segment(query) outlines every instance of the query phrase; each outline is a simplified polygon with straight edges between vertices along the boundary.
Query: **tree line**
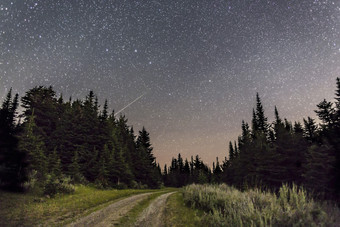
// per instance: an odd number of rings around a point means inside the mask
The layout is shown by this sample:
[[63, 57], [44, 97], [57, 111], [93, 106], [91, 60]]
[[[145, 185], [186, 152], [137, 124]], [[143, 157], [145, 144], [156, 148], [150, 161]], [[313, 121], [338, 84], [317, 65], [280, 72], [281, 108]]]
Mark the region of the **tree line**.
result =
[[340, 184], [340, 79], [336, 78], [335, 102], [324, 100], [319, 103], [315, 111], [321, 123], [317, 124], [311, 117], [304, 118], [302, 123], [298, 122], [293, 123], [280, 116], [277, 108], [274, 109], [275, 120], [269, 124], [259, 94], [256, 95], [256, 104], [250, 124], [242, 120], [242, 132], [237, 141], [229, 142], [229, 154], [221, 164], [217, 158], [211, 169], [198, 155], [184, 160], [181, 154], [171, 160], [170, 166], [165, 165], [162, 172], [153, 154], [149, 133], [143, 128], [136, 137], [132, 126], [128, 126], [126, 117], [122, 115], [116, 118], [114, 112], [109, 113], [106, 99], [102, 109], [98, 103], [98, 99], [91, 90], [84, 100], [64, 100], [61, 94], [58, 98], [52, 87], [39, 86], [29, 90], [21, 99], [23, 113], [19, 115], [17, 111], [20, 101], [17, 93], [12, 98], [12, 90], [9, 91], [2, 104], [0, 111], [0, 186], [14, 190], [22, 190], [27, 182], [35, 182], [42, 188], [52, 179], [63, 179], [68, 176], [73, 183], [93, 183], [102, 187], [158, 188], [163, 185], [179, 187], [192, 183], [226, 183], [242, 190], [252, 186], [276, 190], [284, 183], [301, 185], [315, 194], [327, 198], [339, 198]]
[[56, 179], [70, 178], [73, 183], [93, 183], [102, 187], [108, 187], [159, 188], [162, 183], [161, 171], [153, 154], [149, 133], [143, 128], [136, 136], [132, 127], [128, 126], [126, 117], [122, 115], [116, 118], [114, 112], [109, 113], [106, 99], [102, 110], [98, 103], [98, 99], [92, 91], [82, 100], [64, 100], [62, 96], [58, 97], [52, 87], [37, 86], [27, 91], [21, 99], [22, 114], [18, 115], [19, 98], [17, 93], [12, 98], [12, 90], [9, 91], [2, 104], [0, 111], [0, 187], [15, 190], [22, 190], [28, 182], [36, 183], [39, 187], [44, 187], [49, 180]]
[[229, 142], [229, 154], [221, 164], [216, 160], [211, 171], [197, 156], [189, 162], [183, 159], [179, 153], [177, 160], [173, 158], [170, 167], [164, 166], [163, 177], [166, 186], [181, 186], [191, 183], [219, 183], [223, 182], [241, 189], [245, 189], [249, 187], [257, 187], [276, 190], [285, 183], [301, 185], [318, 196], [331, 199], [339, 199], [340, 189], [340, 79], [336, 78], [335, 102], [324, 100], [319, 103], [315, 111], [321, 123], [317, 124], [315, 120], [310, 117], [305, 118], [302, 123], [298, 122], [293, 123], [280, 117], [278, 109], [274, 108], [275, 118], [274, 122], [269, 123], [264, 111], [259, 94], [256, 95], [256, 106], [253, 110], [251, 124], [242, 120], [242, 134], [238, 137], [238, 141]]

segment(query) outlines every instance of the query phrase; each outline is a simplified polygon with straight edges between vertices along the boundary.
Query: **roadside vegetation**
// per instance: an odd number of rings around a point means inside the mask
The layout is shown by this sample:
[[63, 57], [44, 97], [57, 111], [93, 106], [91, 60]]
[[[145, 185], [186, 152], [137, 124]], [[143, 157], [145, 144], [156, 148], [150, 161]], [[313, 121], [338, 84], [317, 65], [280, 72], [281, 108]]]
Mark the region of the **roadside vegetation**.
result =
[[323, 204], [313, 201], [306, 193], [306, 191], [295, 186], [289, 187], [285, 185], [280, 188], [277, 194], [269, 192], [257, 190], [256, 189], [242, 192], [232, 187], [223, 184], [221, 185], [194, 185], [186, 186], [182, 191], [185, 204], [195, 209], [199, 209], [205, 213], [201, 221], [200, 226], [290, 226], [338, 226], [340, 223], [340, 213], [338, 208], [329, 204]]
[[169, 197], [166, 203], [164, 222], [166, 227], [180, 227], [178, 226], [194, 227], [201, 226], [204, 219], [204, 215], [205, 215], [203, 211], [195, 208], [191, 208], [187, 206], [186, 205], [183, 199], [183, 194], [179, 192], [175, 193]]
[[73, 194], [58, 194], [52, 198], [39, 196], [32, 193], [27, 193], [25, 194], [0, 191], [0, 208], [1, 226], [35, 226], [40, 224], [45, 225], [59, 225], [68, 223], [81, 216], [84, 216], [92, 212], [100, 209], [112, 202], [132, 195], [148, 192], [153, 192], [158, 190], [148, 190], [132, 189], [118, 190], [114, 189], [108, 190], [103, 190], [88, 186], [76, 185], [75, 190]]

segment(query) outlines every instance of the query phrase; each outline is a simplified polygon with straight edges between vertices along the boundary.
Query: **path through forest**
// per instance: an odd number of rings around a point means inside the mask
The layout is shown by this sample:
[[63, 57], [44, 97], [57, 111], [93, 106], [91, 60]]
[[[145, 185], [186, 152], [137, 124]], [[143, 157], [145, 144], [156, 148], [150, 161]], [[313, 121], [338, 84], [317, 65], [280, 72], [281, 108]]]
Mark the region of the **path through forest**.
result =
[[164, 222], [162, 222], [166, 203], [168, 197], [175, 192], [171, 192], [162, 195], [156, 198], [142, 213], [139, 217], [135, 224], [135, 226], [142, 227], [148, 227], [150, 226], [159, 227], [163, 226]]
[[144, 193], [142, 194], [134, 195], [124, 199], [118, 201], [102, 209], [92, 213], [66, 226], [72, 227], [89, 226], [113, 226], [118, 223], [118, 220], [128, 213], [132, 208], [140, 202], [148, 197], [148, 196], [153, 193]]
[[[117, 201], [106, 207], [102, 209], [92, 213], [68, 225], [68, 227], [89, 226], [114, 226], [119, 223], [119, 219], [125, 216], [134, 207], [140, 202], [145, 199], [153, 193], [144, 193], [142, 194], [134, 195], [124, 199]], [[171, 192], [162, 195], [156, 198], [141, 214], [138, 218], [134, 226], [162, 226], [162, 217], [164, 212], [165, 206], [166, 201], [169, 196], [175, 192]]]

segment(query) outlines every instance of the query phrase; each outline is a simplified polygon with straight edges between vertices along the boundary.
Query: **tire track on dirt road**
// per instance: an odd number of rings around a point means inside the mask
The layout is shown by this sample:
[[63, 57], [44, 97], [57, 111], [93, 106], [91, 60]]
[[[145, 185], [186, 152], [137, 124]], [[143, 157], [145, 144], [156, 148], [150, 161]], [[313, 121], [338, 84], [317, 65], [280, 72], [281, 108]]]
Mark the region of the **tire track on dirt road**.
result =
[[164, 225], [163, 221], [163, 217], [165, 209], [167, 198], [171, 195], [176, 192], [171, 192], [162, 195], [156, 198], [142, 213], [137, 220], [134, 226], [143, 227], [160, 227]]
[[113, 226], [118, 223], [118, 220], [127, 214], [133, 207], [153, 193], [144, 193], [142, 194], [134, 195], [124, 199], [117, 201], [106, 207], [79, 219], [74, 222], [67, 225], [68, 227], [72, 227], [95, 226]]

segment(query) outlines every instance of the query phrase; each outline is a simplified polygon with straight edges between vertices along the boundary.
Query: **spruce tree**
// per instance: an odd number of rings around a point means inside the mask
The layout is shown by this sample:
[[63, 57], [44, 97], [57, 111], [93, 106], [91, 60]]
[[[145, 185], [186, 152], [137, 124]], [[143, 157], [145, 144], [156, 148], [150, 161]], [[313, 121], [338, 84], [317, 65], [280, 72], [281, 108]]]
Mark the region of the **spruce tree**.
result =
[[19, 150], [26, 153], [28, 162], [28, 168], [29, 172], [37, 172], [38, 181], [44, 182], [47, 171], [47, 159], [45, 155], [45, 145], [41, 137], [36, 134], [37, 127], [35, 121], [34, 110], [31, 115], [28, 119], [24, 126], [23, 132], [20, 137], [19, 144]]
[[275, 107], [275, 111], [274, 109], [275, 114], [274, 131], [274, 136], [275, 138], [273, 139], [278, 139], [279, 137], [279, 140], [281, 135], [281, 138], [286, 131], [285, 126], [280, 117], [276, 106]]
[[[138, 162], [139, 166], [134, 166], [140, 170], [135, 173], [136, 179], [147, 185], [152, 188], [156, 188], [160, 186], [160, 180], [161, 182], [160, 176], [158, 172], [157, 167], [155, 162], [155, 158], [152, 152], [153, 149], [151, 145], [150, 140], [149, 133], [145, 130], [144, 126], [140, 132], [139, 130], [139, 135], [137, 139], [136, 144], [137, 152], [139, 156], [137, 157], [140, 159], [139, 164]], [[183, 161], [182, 163], [182, 169], [183, 167]]]
[[22, 183], [26, 180], [27, 176], [26, 169], [27, 165], [26, 158], [26, 153], [19, 150], [18, 147], [18, 140], [16, 136], [17, 132], [17, 126], [15, 120], [17, 116], [18, 98], [18, 94], [16, 94], [12, 101], [12, 89], [10, 89], [5, 99], [0, 108], [0, 187], [5, 187], [11, 190], [22, 190]]
[[304, 183], [306, 187], [310, 190], [314, 190], [314, 193], [319, 193], [330, 198], [334, 195], [334, 189], [335, 189], [334, 185], [336, 181], [335, 174], [335, 166], [336, 158], [332, 148], [329, 145], [325, 144], [320, 146], [313, 145], [308, 149], [307, 158], [307, 163], [303, 166], [305, 170], [304, 173]]
[[216, 183], [221, 183], [222, 175], [222, 169], [219, 162], [218, 157], [216, 157], [216, 163], [215, 167], [213, 171], [213, 181]]
[[264, 110], [262, 105], [261, 100], [258, 93], [256, 95], [256, 116], [257, 126], [259, 131], [265, 134], [267, 134], [268, 128], [267, 117], [265, 117]]
[[317, 126], [314, 119], [313, 119], [309, 117], [307, 119], [303, 119], [304, 125], [304, 137], [308, 140], [312, 142], [315, 142], [317, 131]]
[[293, 130], [295, 134], [301, 134], [301, 136], [303, 132], [303, 128], [300, 122], [295, 122], [294, 125]]
[[61, 163], [59, 156], [56, 149], [54, 149], [54, 151], [49, 155], [48, 160], [48, 169], [49, 173], [50, 173], [57, 177], [61, 177], [62, 174]]
[[236, 158], [238, 155], [238, 147], [236, 141], [234, 141], [234, 157]]
[[332, 127], [333, 124], [335, 120], [335, 110], [333, 107], [333, 103], [325, 101], [327, 100], [325, 99], [317, 105], [318, 109], [319, 110], [315, 110], [316, 113], [320, 120], [326, 125], [323, 126], [328, 127]]
[[162, 176], [164, 185], [167, 186], [169, 186], [168, 177], [168, 171], [167, 166], [165, 163]]
[[232, 161], [234, 159], [235, 155], [234, 149], [231, 140], [229, 143], [229, 161]]
[[103, 111], [100, 118], [101, 118], [101, 121], [105, 121], [108, 117], [108, 102], [106, 98], [105, 101], [103, 108]]
[[55, 94], [55, 92], [52, 87], [48, 87], [38, 86], [40, 87], [35, 87], [26, 92], [25, 96], [21, 98], [22, 103], [22, 107], [25, 109], [23, 114], [26, 119], [30, 117], [34, 111], [35, 120], [36, 128], [36, 134], [40, 136], [47, 148], [46, 152], [49, 151], [53, 151], [54, 147], [52, 143], [50, 143], [52, 134], [56, 127], [58, 117], [56, 109], [57, 105], [57, 100]]
[[71, 177], [75, 183], [82, 183], [83, 176], [82, 175], [80, 170], [79, 161], [78, 152], [79, 151], [75, 150], [73, 155], [71, 164], [70, 164], [68, 169], [68, 173]]
[[189, 163], [187, 159], [185, 159], [185, 162], [183, 170], [183, 178], [182, 176], [183, 181], [183, 185], [185, 185], [189, 184], [190, 178], [190, 168]]
[[113, 171], [112, 177], [116, 180], [113, 182], [117, 185], [119, 185], [122, 183], [129, 185], [130, 183], [133, 179], [133, 173], [132, 173], [130, 168], [124, 158], [122, 150], [115, 150], [114, 155], [114, 160], [115, 162], [114, 167], [112, 173]]
[[336, 85], [335, 98], [336, 102], [335, 103], [337, 108], [338, 114], [340, 110], [340, 78], [338, 78], [340, 77], [336, 78]]
[[105, 148], [103, 152], [100, 154], [99, 159], [97, 163], [96, 169], [98, 170], [95, 182], [104, 188], [108, 186], [108, 171], [107, 166], [108, 168], [108, 163], [106, 157], [105, 158], [107, 151], [108, 153], [108, 148]]
[[255, 131], [256, 133], [259, 129], [259, 127], [257, 117], [254, 109], [253, 108], [252, 117], [252, 129], [254, 133], [253, 132], [253, 137], [255, 137]]

